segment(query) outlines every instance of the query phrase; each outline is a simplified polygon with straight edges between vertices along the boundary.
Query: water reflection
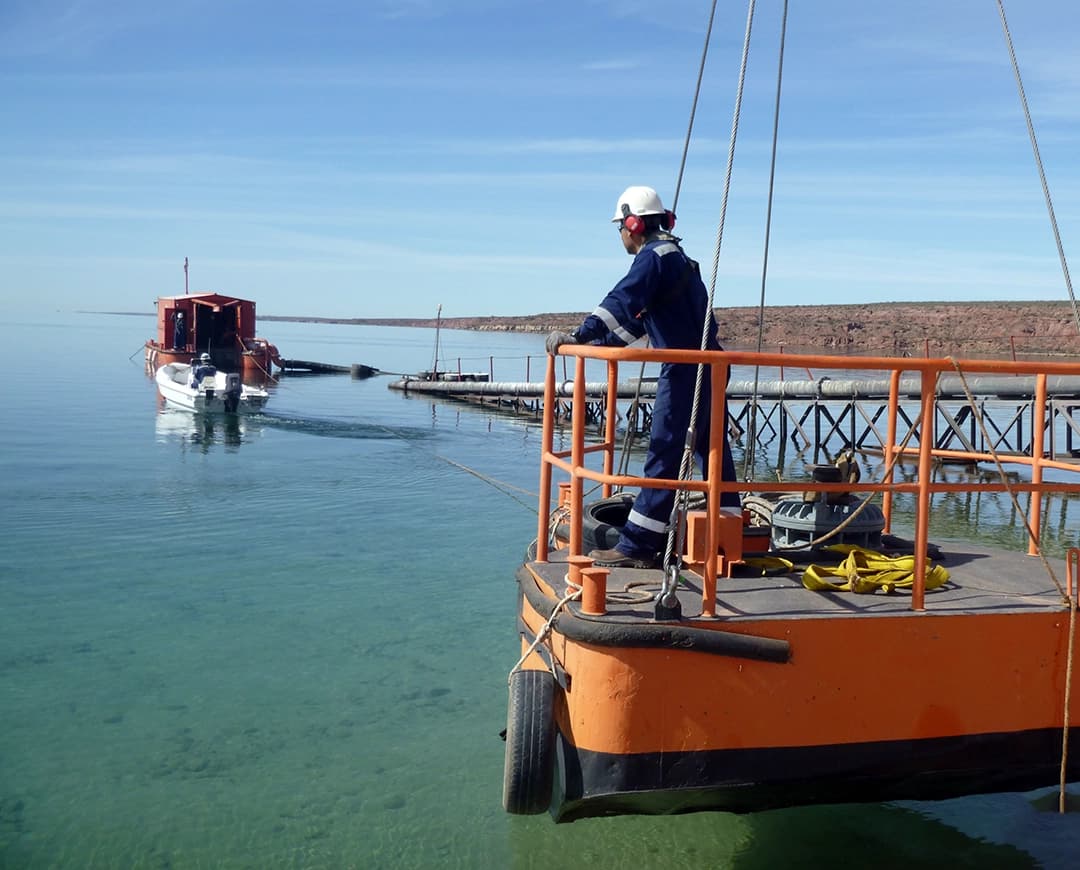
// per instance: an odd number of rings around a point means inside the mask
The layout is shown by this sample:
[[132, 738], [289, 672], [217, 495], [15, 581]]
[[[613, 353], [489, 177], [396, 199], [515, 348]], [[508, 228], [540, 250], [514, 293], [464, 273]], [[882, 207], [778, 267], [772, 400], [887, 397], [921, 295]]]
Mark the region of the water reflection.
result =
[[163, 405], [159, 408], [155, 421], [155, 433], [159, 443], [180, 443], [185, 449], [193, 448], [207, 454], [215, 445], [221, 445], [226, 452], [236, 452], [243, 443], [259, 431], [259, 424], [255, 417], [247, 415], [212, 415], [195, 413]]
[[[951, 867], [1016, 869], [1065, 865], [1041, 862], [1033, 853], [1051, 857], [1076, 838], [1061, 825], [1051, 840], [1056, 844], [1048, 849], [1035, 831], [1024, 837], [1010, 837], [1002, 830], [987, 831], [977, 823], [981, 804], [960, 799], [950, 802], [950, 818], [945, 821], [920, 812], [926, 803], [817, 805], [739, 815], [717, 812], [678, 816], [632, 816], [580, 820], [568, 825], [553, 825], [546, 815], [534, 819], [514, 818], [509, 826], [510, 866], [518, 870], [537, 867], [570, 868], [591, 862], [602, 867], [668, 868], [675, 866], [713, 867], [731, 870], [771, 870], [775, 868], [872, 867], [876, 870]], [[1000, 796], [1003, 804], [1018, 810], [1024, 799], [1017, 795]]]
[[968, 834], [957, 828], [926, 817], [911, 809], [892, 804], [855, 804], [803, 807], [756, 814], [750, 818], [751, 834], [738, 847], [729, 866], [738, 870], [753, 870], [757, 868], [843, 866], [889, 868], [939, 867], [945, 864], [954, 867], [991, 868], [1033, 868], [1041, 865], [1024, 847], [1000, 842], [988, 837]]

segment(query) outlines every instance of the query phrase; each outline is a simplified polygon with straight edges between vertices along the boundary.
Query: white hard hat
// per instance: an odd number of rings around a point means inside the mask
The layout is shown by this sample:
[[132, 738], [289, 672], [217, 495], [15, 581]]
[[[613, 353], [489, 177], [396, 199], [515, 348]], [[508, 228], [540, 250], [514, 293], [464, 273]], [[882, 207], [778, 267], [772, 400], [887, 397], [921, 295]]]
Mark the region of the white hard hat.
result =
[[641, 217], [649, 215], [664, 215], [666, 211], [657, 192], [652, 188], [644, 186], [630, 186], [619, 197], [612, 222], [621, 222], [630, 214]]
[[211, 356], [207, 353], [203, 352], [200, 356], [200, 362], [209, 364], [211, 361]]

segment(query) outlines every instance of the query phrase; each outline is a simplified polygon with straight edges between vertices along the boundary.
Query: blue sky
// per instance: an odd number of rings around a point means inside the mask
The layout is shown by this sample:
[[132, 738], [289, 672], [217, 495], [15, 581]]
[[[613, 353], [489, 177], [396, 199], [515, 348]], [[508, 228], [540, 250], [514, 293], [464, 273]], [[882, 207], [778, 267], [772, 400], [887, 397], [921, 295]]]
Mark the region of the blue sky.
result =
[[[7, 307], [151, 311], [155, 296], [183, 292], [183, 260], [190, 257], [190, 287], [256, 299], [261, 314], [357, 317], [434, 316], [507, 315], [589, 310], [630, 265], [609, 222], [617, 194], [629, 184], [652, 184], [671, 204], [710, 1], [516, 0], [174, 0], [164, 5], [128, 0], [5, 0], [0, 5], [0, 267]], [[1068, 300], [999, 20], [993, 0], [886, 3], [792, 0], [790, 11], [766, 303], [771, 305], [912, 300]], [[1080, 4], [1058, 0], [1010, 0], [1007, 13], [1067, 254], [1080, 247], [1080, 172], [1078, 153]], [[781, 1], [757, 2], [743, 114], [717, 281], [717, 306], [755, 306], [759, 300]], [[711, 274], [747, 3], [720, 2], [678, 210], [678, 235]]]

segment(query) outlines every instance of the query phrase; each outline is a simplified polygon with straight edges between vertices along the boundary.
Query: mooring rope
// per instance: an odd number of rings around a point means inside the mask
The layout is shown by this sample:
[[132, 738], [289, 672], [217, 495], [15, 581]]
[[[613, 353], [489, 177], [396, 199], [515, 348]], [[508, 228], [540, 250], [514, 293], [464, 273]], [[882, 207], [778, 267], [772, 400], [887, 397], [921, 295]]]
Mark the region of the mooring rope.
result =
[[[1070, 609], [1064, 696], [1063, 729], [1059, 790], [1059, 813], [1066, 813], [1066, 785], [1069, 725], [1069, 706], [1071, 698], [1074, 641], [1076, 628], [1077, 603], [1071, 582], [1068, 592], [1063, 588], [1044, 553], [1041, 541], [1035, 534], [1012, 488], [988, 431], [960, 365], [954, 358], [948, 357], [959, 377], [974, 417], [977, 422], [983, 439], [987, 443], [1001, 479], [1016, 511], [1022, 518], [1030, 541], [1034, 542], [1037, 554], [1063, 600]], [[1080, 551], [1069, 550], [1067, 567], [1073, 567], [1074, 555]], [[1038, 493], [1032, 492], [1031, 498], [1042, 498]], [[1033, 426], [1042, 426], [1042, 421], [1033, 421]]]
[[[808, 541], [792, 545], [773, 545], [774, 549], [785, 551], [794, 551], [813, 548], [831, 539], [840, 533], [862, 513], [875, 496], [875, 492], [870, 492], [852, 512], [844, 520], [821, 536]], [[881, 476], [883, 481], [889, 476], [902, 456], [905, 448], [916, 430], [923, 423], [921, 410], [911, 425]]]
[[[873, 499], [876, 493], [871, 492], [863, 499], [855, 510], [841, 522], [821, 536], [806, 542], [802, 542], [792, 545], [774, 545], [774, 549], [786, 551], [795, 551], [813, 548], [833, 538], [854, 521], [866, 508]], [[881, 473], [881, 480], [887, 479], [901, 458], [909, 442], [922, 423], [923, 418], [921, 409], [895, 450], [889, 463]], [[941, 376], [940, 372], [935, 382], [935, 393]]]
[[481, 480], [528, 509], [535, 514], [538, 510], [535, 504], [528, 504], [506, 490], [511, 490], [522, 493], [535, 500], [538, 498], [537, 493], [528, 490], [498, 479], [457, 461], [433, 452], [431, 455]]
[[1063, 728], [1059, 786], [1059, 813], [1064, 814], [1066, 810], [1066, 798], [1068, 747], [1070, 720], [1069, 707], [1070, 709], [1073, 666], [1073, 658], [1077, 617], [1077, 588], [1080, 584], [1080, 550], [1073, 548], [1067, 553], [1067, 564], [1071, 574], [1070, 591], [1070, 613], [1063, 709]]
[[259, 360], [253, 356], [252, 359], [261, 372], [270, 380], [276, 382], [277, 380], [273, 374], [265, 368], [263, 366]]
[[[514, 673], [520, 670], [526, 660], [550, 634], [554, 623], [560, 612], [570, 601], [580, 598], [582, 594], [582, 589], [567, 581], [569, 592], [555, 605], [550, 616], [529, 646], [511, 669], [508, 675], [508, 685]], [[555, 656], [553, 650], [548, 650], [551, 658], [551, 667], [553, 676], [557, 677], [554, 671]]]
[[[953, 366], [959, 377], [967, 399], [982, 436], [989, 449], [1001, 480], [1016, 512], [1022, 519], [1029, 538], [1035, 544], [1038, 556], [1064, 602], [1068, 600], [1068, 595], [1059, 581], [1044, 553], [1041, 543], [1031, 526], [1010, 483], [993, 441], [985, 425], [984, 420], [958, 361], [951, 356], [946, 358]], [[1033, 420], [1033, 425], [1041, 425], [1041, 422], [1037, 423]], [[1032, 493], [1032, 498], [1038, 497], [1036, 493]]]

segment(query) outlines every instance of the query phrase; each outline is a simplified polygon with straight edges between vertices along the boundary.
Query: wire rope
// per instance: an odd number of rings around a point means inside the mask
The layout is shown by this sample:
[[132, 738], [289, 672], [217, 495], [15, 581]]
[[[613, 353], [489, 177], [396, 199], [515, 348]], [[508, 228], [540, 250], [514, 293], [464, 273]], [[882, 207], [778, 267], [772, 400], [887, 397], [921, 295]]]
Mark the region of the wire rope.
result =
[[[1078, 332], [1080, 332], [1080, 316], [1061, 239], [1060, 233], [1029, 107], [1005, 12], [1003, 0], [997, 0], [999, 14], [1034, 156], [1065, 282]], [[1070, 598], [1070, 621], [1063, 733], [1062, 768], [1059, 799], [1059, 812], [1065, 813], [1065, 787], [1068, 733], [1068, 707], [1070, 698], [1073, 646], [1076, 617], [1076, 602]], [[1040, 545], [1039, 554], [1057, 585], [1057, 580], [1042, 554]]]
[[[732, 177], [734, 159], [750, 46], [755, 5], [755, 0], [749, 0], [726, 164], [723, 192], [706, 309], [703, 320], [700, 350], [707, 351], [715, 296], [716, 283]], [[674, 555], [681, 551], [684, 529], [677, 519], [686, 508], [687, 494], [685, 490], [679, 490], [672, 509], [663, 562], [665, 573], [664, 583], [658, 598], [664, 602], [671, 602], [679, 575], [679, 557]], [[704, 372], [704, 363], [698, 363], [690, 419], [680, 469], [679, 480], [687, 480], [692, 466], [698, 416]]]
[[1080, 312], [1073, 289], [1067, 262], [1039, 148], [1011, 36], [1006, 17], [1003, 0], [997, 0], [1000, 18], [1015, 78], [1029, 136], [1042, 187], [1062, 270], [1073, 312], [1075, 325], [1080, 333]]
[[[788, 0], [785, 0], [782, 14], [773, 123], [769, 181], [758, 319], [758, 329], [756, 351], [760, 354], [763, 348], [765, 303], [772, 216], [774, 197], [776, 162], [778, 146], [778, 137], [786, 37], [786, 30], [788, 11]], [[744, 458], [743, 481], [750, 481], [756, 455], [758, 394], [760, 366], [755, 364], [750, 410], [749, 431], [746, 450]]]
[[[705, 35], [683, 148], [671, 208], [673, 214], [677, 213], [679, 200], [701, 89], [715, 15], [717, 0], [712, 0]], [[628, 418], [628, 424], [625, 429], [618, 470], [620, 476], [626, 474], [629, 466], [629, 454], [636, 430], [637, 413], [640, 407], [640, 390], [644, 379], [645, 363], [642, 361], [639, 371], [637, 387]], [[619, 486], [616, 491], [622, 490]], [[632, 414], [633, 423], [630, 422]]]

